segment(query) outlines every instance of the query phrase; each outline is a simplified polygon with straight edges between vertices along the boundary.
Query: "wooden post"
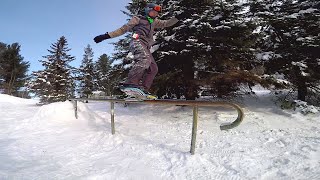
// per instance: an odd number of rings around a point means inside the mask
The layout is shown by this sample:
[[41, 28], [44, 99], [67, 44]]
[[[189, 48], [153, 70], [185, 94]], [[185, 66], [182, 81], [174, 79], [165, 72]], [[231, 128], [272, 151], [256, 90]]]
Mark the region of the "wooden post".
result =
[[114, 117], [114, 102], [111, 101], [111, 129], [113, 136], [115, 134], [115, 130]]
[[197, 133], [198, 114], [198, 106], [194, 106], [193, 109], [193, 118], [192, 133], [191, 145], [190, 152], [193, 156], [195, 152], [196, 137]]

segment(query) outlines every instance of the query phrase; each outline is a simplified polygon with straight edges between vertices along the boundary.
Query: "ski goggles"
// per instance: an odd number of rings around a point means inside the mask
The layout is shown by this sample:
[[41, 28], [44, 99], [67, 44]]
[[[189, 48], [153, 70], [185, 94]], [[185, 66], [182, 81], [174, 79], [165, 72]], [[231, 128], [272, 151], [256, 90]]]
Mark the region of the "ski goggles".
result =
[[161, 6], [157, 5], [153, 7], [153, 11], [154, 10], [158, 12], [161, 12]]

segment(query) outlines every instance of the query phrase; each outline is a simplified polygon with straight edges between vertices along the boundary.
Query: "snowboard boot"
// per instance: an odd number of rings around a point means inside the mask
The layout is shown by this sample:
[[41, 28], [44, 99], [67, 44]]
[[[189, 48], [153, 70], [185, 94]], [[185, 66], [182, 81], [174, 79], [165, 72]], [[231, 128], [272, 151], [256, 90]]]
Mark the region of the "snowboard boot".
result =
[[155, 96], [150, 93], [146, 91], [142, 88], [138, 86], [129, 84], [130, 85], [125, 84], [121, 86], [120, 85], [120, 90], [124, 92], [124, 93], [128, 95], [128, 97], [135, 98], [143, 100], [152, 100], [157, 99], [157, 96]]

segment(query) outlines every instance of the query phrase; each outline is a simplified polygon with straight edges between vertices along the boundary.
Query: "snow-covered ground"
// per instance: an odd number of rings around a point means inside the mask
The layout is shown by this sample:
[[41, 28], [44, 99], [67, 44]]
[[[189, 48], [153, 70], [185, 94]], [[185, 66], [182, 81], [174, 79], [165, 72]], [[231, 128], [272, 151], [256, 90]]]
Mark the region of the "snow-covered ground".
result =
[[36, 106], [36, 101], [20, 99], [6, 95], [0, 95], [0, 179], [118, 179], [122, 180], [133, 179], [174, 179], [178, 180], [189, 179], [320, 179], [320, 123], [319, 113], [304, 115], [294, 111], [285, 111], [277, 108], [269, 96], [268, 92], [259, 92], [257, 98], [247, 97], [239, 104], [244, 108], [245, 116], [243, 123], [235, 129], [224, 131], [219, 130], [219, 124], [233, 121], [238, 114], [232, 109], [220, 108], [199, 108], [199, 123], [195, 156], [189, 153], [190, 148], [192, 123], [192, 111], [191, 107], [133, 104], [125, 107], [121, 104], [116, 104], [115, 116], [116, 134], [112, 136], [110, 125], [110, 104], [101, 102], [79, 103], [79, 118], [75, 120], [73, 106], [70, 102], [55, 103], [43, 106]]

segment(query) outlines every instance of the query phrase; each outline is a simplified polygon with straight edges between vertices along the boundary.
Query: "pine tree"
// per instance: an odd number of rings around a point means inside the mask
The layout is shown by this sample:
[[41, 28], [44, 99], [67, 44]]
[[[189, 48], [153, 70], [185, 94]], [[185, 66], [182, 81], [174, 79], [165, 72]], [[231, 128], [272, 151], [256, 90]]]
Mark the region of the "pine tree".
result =
[[66, 38], [63, 36], [58, 39], [58, 41], [50, 46], [49, 55], [43, 56], [44, 60], [40, 60], [45, 69], [38, 71], [32, 73], [33, 78], [29, 85], [29, 89], [33, 92], [40, 97], [40, 103], [49, 103], [68, 100], [66, 99], [72, 97], [74, 88], [74, 79], [71, 75], [72, 67], [68, 64], [76, 58], [68, 54], [71, 49], [68, 48], [68, 44]]
[[4, 64], [4, 61], [2, 57], [3, 57], [3, 53], [5, 52], [6, 48], [6, 44], [5, 44], [1, 42], [0, 43], [0, 93], [3, 93], [4, 91], [4, 80], [5, 82], [3, 75], [1, 74], [4, 74], [4, 66], [1, 64]]
[[89, 44], [84, 50], [84, 53], [82, 62], [79, 69], [80, 73], [79, 79], [80, 83], [80, 94], [88, 98], [92, 93], [94, 89], [95, 83], [95, 78], [94, 80], [95, 75], [93, 57], [94, 56], [93, 53], [92, 49]]
[[169, 12], [182, 11], [187, 16], [175, 27], [161, 31], [157, 35], [158, 44], [159, 48], [156, 53], [156, 59], [159, 59], [159, 71], [160, 75], [157, 79], [158, 86], [165, 90], [161, 94], [182, 93], [191, 100], [195, 98], [199, 89], [204, 88], [210, 89], [212, 93], [220, 97], [229, 95], [239, 90], [242, 85], [252, 85], [258, 83], [265, 84], [266, 82], [260, 77], [250, 71], [260, 64], [255, 59], [254, 53], [252, 49], [255, 45], [256, 35], [252, 33], [256, 27], [247, 17], [246, 8], [248, 8], [248, 4], [242, 3], [241, 4], [237, 1], [208, 1], [204, 0], [198, 1], [187, 0], [177, 1], [168, 0], [163, 2], [165, 9], [162, 18], [166, 19], [174, 15]]
[[122, 12], [130, 16], [134, 15], [143, 14], [144, 12], [144, 7], [148, 4], [146, 3], [150, 3], [146, 0], [132, 0], [126, 7], [126, 9], [131, 13], [128, 13], [124, 11]]
[[199, 73], [199, 77], [203, 84], [212, 88], [212, 92], [219, 97], [228, 96], [235, 93], [244, 86], [252, 86], [255, 84], [260, 84], [267, 87], [269, 83], [256, 74], [252, 71], [258, 66], [261, 66], [261, 62], [256, 61], [254, 48], [258, 36], [252, 32], [257, 28], [257, 27], [253, 20], [248, 18], [249, 13], [248, 11], [249, 5], [243, 1], [232, 0], [234, 1], [214, 1], [208, 9], [207, 7], [203, 16], [206, 18], [201, 18], [201, 22], [205, 24], [198, 33], [197, 36], [201, 37], [200, 32], [208, 32], [205, 37], [202, 37], [199, 41], [203, 43], [201, 51], [198, 55], [200, 57], [204, 55], [206, 56], [198, 61]]
[[129, 44], [131, 39], [131, 35], [127, 34], [124, 39], [120, 39], [117, 43], [114, 43], [115, 48], [115, 52], [112, 57], [112, 61], [117, 62], [113, 67], [112, 76], [117, 77], [122, 80], [118, 80], [120, 81], [124, 81], [125, 78], [127, 78], [128, 74], [129, 71], [131, 66], [132, 60], [130, 56]]
[[7, 45], [3, 43], [0, 43], [0, 89], [2, 88], [4, 89], [4, 93], [17, 96], [18, 94], [18, 90], [22, 87], [24, 86], [25, 82], [28, 78], [27, 73], [29, 66], [29, 62], [23, 61], [24, 58], [20, 55], [20, 46], [18, 43], [14, 43], [11, 45]]
[[112, 65], [111, 67], [112, 62], [110, 57], [105, 54], [104, 54], [102, 55], [101, 55], [96, 63], [95, 67], [97, 74], [97, 80], [98, 90], [99, 90], [103, 91], [106, 95], [110, 96], [113, 95], [115, 86], [117, 86], [118, 82], [118, 81], [111, 77], [112, 71]]
[[[276, 73], [283, 74], [286, 78], [298, 92], [297, 99], [305, 101], [310, 94], [317, 94], [318, 98], [318, 103], [320, 103], [319, 93], [320, 94], [319, 82], [320, 76], [320, 66], [319, 62], [320, 56], [320, 46], [319, 48], [320, 40], [319, 28], [320, 26], [320, 2], [315, 0], [275, 0], [270, 2], [265, 2], [261, 1], [262, 5], [256, 2], [255, 11], [263, 21], [265, 25], [263, 29], [266, 34], [266, 36], [261, 43], [262, 51], [270, 53], [271, 57], [266, 63], [267, 70], [270, 75], [272, 75]], [[309, 98], [309, 101], [314, 100]]]

